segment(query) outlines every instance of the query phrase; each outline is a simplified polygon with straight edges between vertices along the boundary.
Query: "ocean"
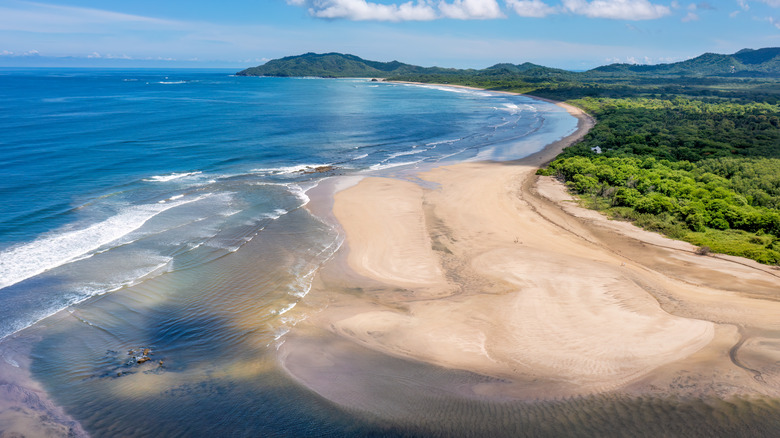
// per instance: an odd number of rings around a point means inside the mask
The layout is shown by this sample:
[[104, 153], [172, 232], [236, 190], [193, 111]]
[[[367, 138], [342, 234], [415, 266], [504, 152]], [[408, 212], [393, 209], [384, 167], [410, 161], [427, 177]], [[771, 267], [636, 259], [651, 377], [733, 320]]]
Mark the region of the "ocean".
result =
[[[458, 88], [375, 82], [365, 79], [272, 78], [235, 77], [232, 71], [194, 70], [1, 69], [0, 74], [0, 314], [0, 352], [4, 366], [26, 367], [60, 406], [95, 436], [215, 436], [304, 435], [316, 429], [327, 435], [363, 434], [377, 425], [357, 426], [353, 417], [299, 387], [274, 366], [273, 350], [297, 321], [289, 313], [309, 291], [317, 269], [337, 251], [343, 239], [338, 227], [308, 211], [309, 191], [327, 178], [349, 175], [413, 177], [415, 171], [446, 163], [470, 160], [509, 160], [521, 158], [574, 131], [577, 121], [558, 106], [526, 97]], [[146, 350], [156, 367], [140, 371], [135, 361]]]
[[[166, 273], [197, 269], [238, 250], [268, 228], [290, 220], [309, 202], [305, 192], [326, 176], [385, 172], [477, 157], [507, 159], [523, 157], [576, 125], [573, 119], [552, 105], [522, 97], [451, 88], [401, 85], [350, 79], [344, 80], [234, 77], [228, 71], [79, 70], [1, 70], [0, 75], [0, 204], [0, 339], [43, 318], [89, 298], [120, 290]], [[323, 252], [290, 274], [303, 278], [338, 245], [337, 237], [327, 230], [315, 237]], [[306, 290], [290, 290], [291, 301]], [[512, 142], [528, 139], [518, 151]]]
[[552, 436], [777, 436], [779, 401], [765, 398], [699, 400], [610, 394], [535, 402], [465, 399], [441, 392], [436, 384], [480, 381], [488, 377], [387, 356], [351, 344], [356, 360], [373, 367], [370, 374], [355, 376], [354, 383], [396, 411], [352, 410], [329, 401], [294, 380], [278, 365], [277, 348], [304, 317], [320, 311], [305, 298], [319, 269], [341, 246], [344, 237], [332, 219], [315, 215], [315, 189], [362, 176], [392, 176], [424, 184], [414, 173], [442, 164], [473, 160], [512, 160], [526, 156], [575, 131], [577, 120], [555, 105], [526, 97], [459, 88], [375, 82], [365, 79], [268, 78], [237, 77], [227, 70], [154, 70], [0, 69], [0, 434], [21, 430], [35, 437], [47, 426], [54, 435], [108, 437], [235, 437]]

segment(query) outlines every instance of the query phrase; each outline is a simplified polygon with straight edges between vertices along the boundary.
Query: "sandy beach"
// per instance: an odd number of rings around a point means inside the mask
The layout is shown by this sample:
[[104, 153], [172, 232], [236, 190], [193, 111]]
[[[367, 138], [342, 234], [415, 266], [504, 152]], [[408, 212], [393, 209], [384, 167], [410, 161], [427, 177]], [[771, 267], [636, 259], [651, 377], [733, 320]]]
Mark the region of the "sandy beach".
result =
[[[39, 184], [46, 206], [90, 192], [67, 209], [84, 218], [38, 239], [38, 224], [22, 233], [30, 241], [7, 253], [5, 273], [55, 266], [4, 289], [1, 328], [12, 334], [0, 339], [0, 436], [145, 437], [149, 436], [436, 437], [780, 436], [780, 269], [718, 254], [697, 255], [697, 248], [582, 209], [557, 179], [537, 176], [535, 171], [589, 131], [595, 122], [575, 107], [471, 90], [364, 82], [277, 80], [242, 82], [213, 73], [193, 73], [192, 89], [203, 101], [182, 100], [165, 146], [171, 167], [155, 162], [134, 176], [119, 164], [136, 162], [121, 154], [114, 157], [108, 187]], [[96, 100], [131, 106], [133, 114], [169, 114], [169, 99], [137, 100], [134, 85], [119, 71], [53, 81], [79, 85], [85, 97], [101, 89], [112, 92]], [[74, 135], [88, 151], [93, 115], [73, 117]], [[257, 130], [227, 149], [221, 139], [233, 138], [235, 125]], [[95, 161], [74, 153], [71, 171], [79, 175]], [[111, 126], [124, 126], [126, 112], [106, 111]], [[42, 138], [26, 128], [17, 134], [32, 146]], [[90, 245], [114, 234], [121, 236], [94, 251]], [[182, 82], [159, 96], [181, 97]], [[180, 144], [188, 144], [194, 162], [179, 156]], [[202, 134], [212, 129], [225, 135], [206, 142]], [[51, 86], [38, 94], [42, 101], [58, 94]], [[56, 102], [77, 111], [85, 102]], [[108, 130], [95, 139], [115, 144]], [[262, 119], [281, 129], [266, 132]], [[28, 212], [46, 213], [31, 201]], [[44, 140], [39, 153], [52, 152]], [[94, 87], [98, 78], [112, 87]]]
[[[296, 311], [318, 310], [295, 327], [278, 350], [281, 365], [292, 377], [322, 396], [345, 407], [396, 418], [433, 408], [404, 405], [405, 395], [417, 391], [475, 400], [557, 400], [607, 394], [616, 395], [695, 398], [745, 396], [780, 397], [780, 271], [748, 260], [718, 255], [700, 256], [691, 245], [648, 232], [579, 207], [558, 180], [536, 176], [535, 170], [585, 135], [595, 122], [575, 107], [559, 103], [580, 121], [576, 132], [515, 163], [471, 162], [441, 167], [415, 175], [427, 184], [400, 179], [370, 177], [335, 193], [331, 212], [347, 236], [340, 252], [320, 270], [312, 290]], [[393, 381], [396, 389], [378, 388], [376, 381]]]

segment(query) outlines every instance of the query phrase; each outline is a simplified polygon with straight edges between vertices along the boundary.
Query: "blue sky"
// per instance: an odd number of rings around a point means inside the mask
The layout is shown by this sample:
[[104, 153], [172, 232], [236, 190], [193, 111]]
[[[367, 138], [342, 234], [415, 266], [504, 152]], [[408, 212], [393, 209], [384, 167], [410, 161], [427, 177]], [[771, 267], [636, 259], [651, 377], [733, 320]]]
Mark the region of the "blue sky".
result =
[[526, 61], [567, 69], [586, 69], [614, 62], [655, 63], [683, 60], [707, 52], [732, 53], [742, 48], [780, 47], [780, 0], [728, 0], [696, 2], [656, 0], [243, 0], [222, 0], [218, 2], [139, 0], [127, 2], [88, 0], [41, 1], [0, 0], [0, 65], [86, 65], [243, 67], [257, 65], [269, 59], [309, 52], [344, 52], [379, 61], [395, 60], [425, 66], [484, 68], [499, 62], [521, 63]]

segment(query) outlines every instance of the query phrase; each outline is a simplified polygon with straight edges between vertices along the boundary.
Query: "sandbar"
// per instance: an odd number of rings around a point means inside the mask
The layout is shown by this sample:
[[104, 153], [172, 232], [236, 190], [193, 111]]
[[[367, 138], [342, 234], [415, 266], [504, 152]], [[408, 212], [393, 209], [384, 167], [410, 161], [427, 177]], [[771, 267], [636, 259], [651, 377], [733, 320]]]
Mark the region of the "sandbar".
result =
[[[609, 393], [681, 397], [780, 396], [780, 292], [780, 271], [746, 260], [732, 257], [696, 255], [695, 247], [607, 218], [579, 206], [558, 180], [535, 175], [536, 170], [586, 134], [595, 121], [576, 107], [557, 103], [580, 120], [576, 132], [523, 159], [511, 162], [469, 162], [433, 168], [416, 176], [430, 184], [421, 185], [402, 179], [369, 177], [334, 194], [333, 215], [346, 236], [342, 249], [320, 271], [302, 309], [316, 309], [288, 334], [278, 351], [280, 364], [292, 377], [326, 398], [352, 409], [394, 411], [368, 384], [350, 384], [395, 376], [403, 382], [458, 397], [492, 400], [549, 400]], [[431, 370], [404, 377], [402, 371], [385, 369], [377, 357], [429, 365]], [[442, 372], [453, 372], [454, 378], [442, 378]]]

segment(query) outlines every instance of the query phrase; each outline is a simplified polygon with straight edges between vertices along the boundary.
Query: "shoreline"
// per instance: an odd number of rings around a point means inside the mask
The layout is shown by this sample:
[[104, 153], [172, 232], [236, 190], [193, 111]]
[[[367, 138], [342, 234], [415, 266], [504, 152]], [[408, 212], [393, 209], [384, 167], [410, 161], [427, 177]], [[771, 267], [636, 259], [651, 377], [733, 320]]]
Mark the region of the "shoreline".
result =
[[[437, 167], [418, 174], [430, 187], [390, 178], [367, 177], [333, 195], [333, 215], [347, 235], [343, 247], [319, 272], [304, 307], [322, 309], [294, 328], [279, 349], [279, 363], [296, 381], [339, 405], [387, 416], [404, 416], [361, 387], [394, 372], [404, 379], [402, 370], [379, 372], [381, 357], [469, 374], [466, 378], [443, 383], [432, 376], [418, 377], [416, 384], [460, 398], [487, 400], [546, 400], [602, 394], [685, 397], [780, 396], [780, 370], [773, 364], [780, 355], [779, 325], [771, 315], [780, 313], [780, 305], [772, 297], [777, 277], [767, 269], [736, 264], [720, 258], [696, 256], [689, 245], [606, 218], [576, 205], [560, 183], [534, 172], [588, 132], [595, 120], [574, 106], [554, 102], [579, 119], [576, 132], [523, 159], [509, 162], [468, 162]], [[684, 388], [674, 387], [681, 377], [688, 380]], [[357, 372], [361, 385], [348, 383]]]
[[[579, 114], [577, 131], [522, 159], [504, 162], [471, 161], [378, 174], [328, 177], [306, 193], [312, 200], [300, 214], [335, 226], [345, 238], [340, 249], [318, 271], [311, 286], [271, 322], [258, 320], [258, 276], [238, 282], [246, 298], [227, 313], [225, 332], [242, 337], [237, 357], [219, 355], [219, 345], [207, 347], [216, 354], [200, 365], [185, 354], [154, 348], [161, 362], [115, 379], [113, 365], [82, 368], [106, 381], [94, 385], [111, 391], [107, 400], [163, 401], [162, 393], [189, 390], [195, 407], [205, 398], [229, 406], [256, 406], [264, 395], [268, 404], [296, 402], [301, 410], [324, 411], [322, 425], [333, 414], [346, 423], [365, 421], [366, 429], [346, 428], [356, 434], [410, 430], [413, 434], [477, 436], [492, 427], [499, 436], [541, 435], [537, 433], [509, 433], [503, 426], [530, 421], [551, 436], [567, 435], [579, 423], [589, 431], [601, 420], [612, 432], [627, 419], [641, 432], [645, 422], [674, 418], [677, 398], [694, 399], [706, 413], [700, 424], [713, 417], [705, 400], [746, 396], [760, 403], [714, 409], [725, 418], [749, 422], [780, 405], [780, 348], [776, 274], [749, 265], [735, 268], [730, 262], [695, 255], [688, 244], [671, 241], [579, 207], [556, 180], [535, 176], [535, 170], [588, 131], [594, 120], [574, 107], [557, 105]], [[28, 329], [0, 350], [0, 388], [8, 394], [0, 409], [0, 432], [87, 436], [78, 423], [31, 373], [29, 349], [40, 342], [38, 328]], [[129, 293], [107, 295], [99, 300], [102, 316], [127, 308], [143, 313], [137, 298], [171, 280], [167, 275]], [[237, 259], [205, 272], [203, 282], [232, 266], [237, 276], [258, 269], [261, 251], [251, 245]], [[60, 340], [93, 327], [63, 311], [39, 328], [59, 331]], [[223, 389], [259, 383], [241, 404], [225, 403]], [[142, 303], [160, 307], [162, 291]], [[196, 408], [173, 409], [174, 415], [198, 413]], [[586, 419], [591, 411], [617, 420]], [[98, 339], [95, 345], [114, 347], [115, 340]], [[634, 404], [634, 397], [648, 397], [650, 404]], [[204, 313], [226, 309], [203, 304]], [[101, 346], [86, 356], [96, 358], [104, 353]], [[312, 431], [304, 415], [301, 431]], [[286, 400], [288, 388], [301, 393]], [[114, 353], [126, 360], [123, 348]]]

